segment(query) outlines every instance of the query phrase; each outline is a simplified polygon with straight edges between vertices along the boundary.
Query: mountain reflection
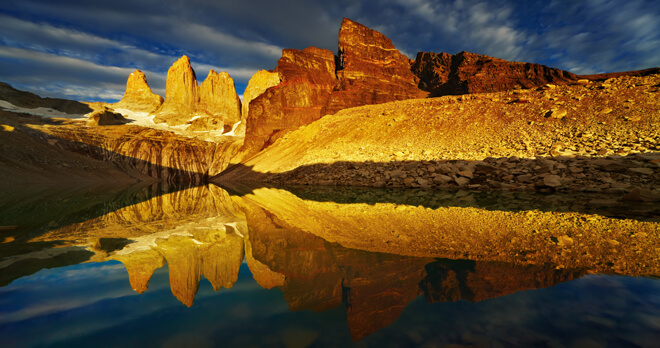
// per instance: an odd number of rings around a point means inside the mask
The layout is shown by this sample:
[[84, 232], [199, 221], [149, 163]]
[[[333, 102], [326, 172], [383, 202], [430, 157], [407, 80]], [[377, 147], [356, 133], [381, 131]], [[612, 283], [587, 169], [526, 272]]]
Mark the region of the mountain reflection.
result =
[[[382, 202], [371, 205], [305, 200], [284, 190], [260, 189], [246, 196], [233, 196], [217, 186], [209, 185], [158, 194], [144, 199], [133, 200], [117, 209], [80, 222], [43, 229], [28, 239], [15, 238], [0, 248], [0, 271], [6, 274], [7, 282], [42, 268], [57, 267], [63, 250], [87, 253], [69, 262], [118, 260], [126, 267], [132, 289], [139, 293], [147, 292], [153, 272], [167, 264], [172, 294], [187, 307], [192, 306], [203, 276], [209, 281], [215, 291], [231, 288], [238, 279], [240, 266], [245, 261], [256, 282], [265, 289], [279, 288], [291, 311], [311, 310], [321, 312], [344, 306], [351, 337], [358, 340], [395, 322], [409, 303], [422, 294], [428, 302], [481, 301], [521, 291], [549, 287], [578, 278], [590, 272], [613, 272], [637, 275], [657, 275], [658, 260], [640, 255], [639, 250], [644, 247], [659, 248], [657, 223], [613, 219], [574, 213], [490, 212], [468, 207], [439, 207], [435, 209]], [[542, 229], [540, 223], [550, 218], [560, 219], [563, 228], [557, 236]], [[593, 236], [577, 235], [577, 230], [594, 232]], [[12, 231], [3, 231], [5, 238], [11, 237]]]

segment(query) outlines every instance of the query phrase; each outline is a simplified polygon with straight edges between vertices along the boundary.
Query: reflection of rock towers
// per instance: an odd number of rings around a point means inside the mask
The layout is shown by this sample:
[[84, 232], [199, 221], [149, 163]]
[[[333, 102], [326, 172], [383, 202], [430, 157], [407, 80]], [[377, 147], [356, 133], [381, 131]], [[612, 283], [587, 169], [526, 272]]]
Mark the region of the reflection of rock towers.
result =
[[104, 222], [103, 227], [107, 230], [117, 230], [117, 225], [127, 225], [126, 229], [134, 229], [133, 225], [143, 225], [148, 227], [145, 234], [132, 233], [130, 243], [110, 257], [121, 262], [127, 267], [132, 288], [139, 293], [146, 291], [151, 277], [156, 269], [168, 264], [172, 293], [183, 303], [188, 306], [192, 305], [203, 275], [217, 291], [221, 288], [231, 288], [238, 278], [239, 269], [244, 257], [243, 233], [247, 233], [244, 215], [236, 208], [227, 192], [214, 185], [193, 188], [155, 197], [142, 203], [124, 208], [100, 218]]
[[223, 225], [219, 225], [214, 228], [199, 226], [189, 227], [188, 233], [176, 232], [169, 236], [155, 239], [155, 244], [146, 249], [139, 250], [115, 256], [115, 260], [123, 262], [127, 269], [132, 288], [139, 293], [144, 292], [147, 288], [149, 280], [155, 269], [161, 267], [167, 262], [169, 270], [171, 290], [175, 297], [188, 307], [192, 306], [202, 276], [208, 280], [216, 291], [222, 288], [231, 288], [238, 278], [239, 269], [244, 257], [244, 245], [243, 238]]
[[585, 272], [500, 262], [440, 260], [371, 252], [347, 248], [329, 242], [282, 219], [276, 211], [268, 211], [248, 200], [230, 196], [220, 189], [207, 197], [204, 204], [210, 208], [196, 210], [203, 213], [163, 232], [148, 235], [126, 246], [112, 257], [126, 264], [132, 288], [140, 293], [144, 292], [155, 269], [168, 263], [172, 293], [186, 306], [192, 305], [202, 277], [208, 279], [215, 290], [232, 287], [237, 280], [240, 267], [244, 258], [256, 282], [264, 288], [279, 287], [291, 311], [303, 310], [324, 311], [345, 305], [347, 322], [353, 340], [359, 340], [395, 322], [409, 303], [423, 293], [430, 303], [461, 300], [479, 301], [529, 289], [544, 288], [579, 277]]

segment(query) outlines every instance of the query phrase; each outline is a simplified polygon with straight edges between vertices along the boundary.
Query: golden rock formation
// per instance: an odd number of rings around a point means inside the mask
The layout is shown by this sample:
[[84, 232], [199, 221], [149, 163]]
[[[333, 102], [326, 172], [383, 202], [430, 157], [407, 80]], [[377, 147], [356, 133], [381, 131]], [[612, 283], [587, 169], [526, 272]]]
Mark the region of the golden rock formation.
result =
[[279, 76], [282, 82], [275, 86], [269, 88], [262, 94], [250, 101], [249, 112], [246, 118], [246, 131], [245, 142], [240, 151], [241, 158], [246, 158], [269, 146], [275, 141], [287, 133], [322, 117], [321, 110], [326, 104], [336, 81], [334, 61], [334, 56], [331, 51], [314, 47], [309, 47], [303, 50], [287, 49], [283, 50], [282, 56], [278, 61], [278, 65], [275, 71]]
[[163, 102], [163, 97], [153, 93], [148, 84], [145, 74], [141, 70], [136, 70], [130, 74], [127, 83], [125, 94], [120, 101], [111, 106], [116, 109], [120, 108], [140, 112], [146, 112], [151, 113], [157, 110]]
[[251, 77], [249, 81], [243, 96], [241, 123], [234, 133], [239, 136], [245, 136], [246, 120], [249, 114], [249, 103], [257, 97], [265, 92], [269, 88], [278, 85], [280, 82], [280, 77], [278, 72], [271, 72], [264, 70], [260, 70]]
[[197, 115], [209, 115], [207, 116], [201, 116], [193, 121], [188, 129], [190, 131], [203, 131], [219, 129], [227, 132], [231, 130], [234, 124], [241, 120], [241, 102], [236, 92], [234, 81], [227, 72], [222, 72], [218, 73], [211, 69], [208, 76], [201, 84], [199, 90], [199, 103], [197, 109]]
[[73, 125], [39, 128], [55, 140], [53, 144], [59, 149], [84, 155], [113, 164], [129, 175], [141, 179], [147, 177], [170, 184], [191, 183], [203, 184], [210, 177], [219, 173], [229, 164], [229, 160], [240, 145], [232, 140], [211, 142], [176, 135], [170, 132], [128, 125], [123, 125], [112, 127], [100, 127], [92, 129]]
[[333, 114], [343, 109], [364, 105], [379, 104], [392, 101], [426, 97], [427, 93], [418, 88], [418, 78], [411, 72], [409, 59], [398, 51], [389, 39], [381, 33], [371, 29], [344, 17], [339, 32], [337, 77], [338, 82], [322, 114]]
[[159, 123], [165, 122], [171, 126], [186, 124], [195, 112], [199, 101], [199, 88], [194, 70], [191, 67], [189, 58], [184, 55], [171, 66], [168, 71], [166, 83], [166, 94], [165, 101], [157, 111], [157, 115], [154, 119], [154, 122]]

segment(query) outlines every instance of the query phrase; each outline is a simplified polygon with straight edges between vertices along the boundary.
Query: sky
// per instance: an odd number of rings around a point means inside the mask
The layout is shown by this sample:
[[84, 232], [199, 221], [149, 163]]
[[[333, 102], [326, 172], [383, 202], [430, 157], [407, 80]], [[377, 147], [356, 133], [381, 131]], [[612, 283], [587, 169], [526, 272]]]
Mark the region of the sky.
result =
[[189, 55], [200, 84], [211, 69], [228, 72], [235, 81], [238, 94], [242, 95], [249, 79], [256, 71], [275, 69], [283, 48], [303, 49], [311, 45], [337, 52], [337, 34], [344, 16], [385, 34], [403, 54], [414, 59], [418, 51], [457, 53], [465, 51], [516, 61], [537, 63], [581, 74], [636, 70], [660, 66], [660, 1], [654, 0], [480, 0], [384, 0], [380, 1], [322, 0], [224, 0], [220, 1], [200, 0], [2, 0], [0, 4], [0, 81], [40, 95], [86, 101], [117, 101], [122, 97], [129, 74], [137, 68], [144, 72], [153, 91], [165, 97], [165, 81], [168, 68], [182, 55]]

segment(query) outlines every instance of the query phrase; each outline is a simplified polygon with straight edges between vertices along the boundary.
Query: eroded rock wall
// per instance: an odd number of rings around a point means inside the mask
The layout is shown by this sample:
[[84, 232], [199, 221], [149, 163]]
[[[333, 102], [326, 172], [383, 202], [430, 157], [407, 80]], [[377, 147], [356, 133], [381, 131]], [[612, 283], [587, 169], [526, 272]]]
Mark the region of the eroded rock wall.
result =
[[339, 32], [339, 41], [337, 73], [338, 82], [326, 107], [322, 114], [333, 114], [343, 109], [365, 105], [377, 104], [394, 101], [426, 97], [427, 93], [418, 89], [418, 79], [411, 71], [409, 59], [395, 48], [390, 39], [378, 32], [346, 18], [342, 22]]
[[231, 139], [225, 142], [207, 142], [192, 138], [177, 136], [170, 132], [134, 126], [123, 125], [110, 127], [84, 128], [72, 126], [49, 127], [49, 142], [60, 148], [113, 164], [122, 171], [136, 177], [146, 176], [169, 184], [188, 183], [202, 184], [206, 182], [210, 177], [219, 173], [225, 168], [240, 144]]
[[303, 50], [285, 49], [276, 69], [281, 81], [278, 85], [269, 88], [263, 93], [249, 103], [249, 112], [247, 119], [245, 142], [240, 154], [242, 158], [248, 157], [267, 147], [285, 134], [300, 127], [319, 119], [322, 115], [321, 110], [326, 105], [336, 81], [335, 74], [334, 56], [331, 51], [312, 47]]
[[577, 82], [578, 76], [569, 72], [548, 67], [540, 64], [515, 62], [467, 52], [461, 52], [457, 54], [419, 52], [412, 66], [412, 70], [420, 80], [419, 87], [430, 92], [432, 97], [447, 95], [453, 95], [494, 92], [537, 87], [547, 84], [563, 85]]

